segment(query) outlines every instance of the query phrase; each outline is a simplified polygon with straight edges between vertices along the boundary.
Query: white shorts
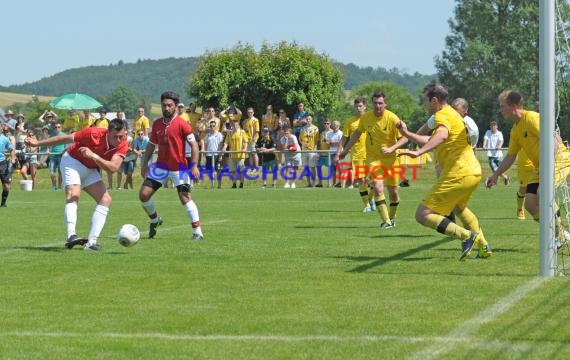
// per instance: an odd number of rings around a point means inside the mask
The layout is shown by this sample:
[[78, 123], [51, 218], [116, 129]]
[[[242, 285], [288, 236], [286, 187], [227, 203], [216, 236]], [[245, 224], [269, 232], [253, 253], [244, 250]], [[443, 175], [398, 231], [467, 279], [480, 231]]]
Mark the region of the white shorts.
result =
[[99, 169], [92, 169], [88, 168], [79, 161], [72, 157], [67, 152], [63, 154], [60, 164], [60, 170], [62, 174], [63, 182], [64, 187], [71, 185], [81, 185], [82, 189], [102, 180]]
[[149, 172], [147, 176], [152, 179], [165, 185], [165, 182], [168, 178], [176, 188], [177, 185], [190, 184], [190, 170], [184, 171], [173, 171], [155, 166], [151, 168], [149, 166]]
[[319, 159], [319, 154], [317, 153], [308, 152], [306, 153], [302, 153], [302, 163], [306, 166], [312, 167], [316, 167], [318, 163]]
[[237, 170], [237, 167], [243, 168], [244, 167], [245, 159], [232, 158], [230, 157], [228, 161], [228, 167], [231, 173]]

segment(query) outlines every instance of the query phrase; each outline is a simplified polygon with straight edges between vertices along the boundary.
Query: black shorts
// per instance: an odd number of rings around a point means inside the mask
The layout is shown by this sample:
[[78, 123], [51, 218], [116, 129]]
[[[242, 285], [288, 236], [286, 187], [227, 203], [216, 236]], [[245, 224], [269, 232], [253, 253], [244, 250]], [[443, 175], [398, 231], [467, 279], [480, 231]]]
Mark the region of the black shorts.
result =
[[5, 160], [0, 162], [0, 179], [3, 185], [4, 184], [10, 184], [12, 181], [11, 177], [12, 171], [12, 164]]

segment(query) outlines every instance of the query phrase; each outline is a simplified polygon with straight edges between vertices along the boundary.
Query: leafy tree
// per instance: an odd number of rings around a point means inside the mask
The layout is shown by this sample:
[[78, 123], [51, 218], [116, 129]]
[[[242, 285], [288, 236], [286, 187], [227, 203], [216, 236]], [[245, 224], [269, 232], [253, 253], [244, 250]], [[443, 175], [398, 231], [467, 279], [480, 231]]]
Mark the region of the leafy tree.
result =
[[[446, 47], [441, 56], [437, 58], [435, 64], [440, 81], [447, 85], [452, 96], [466, 98], [470, 104], [470, 113], [478, 123], [480, 128], [485, 129], [491, 120], [498, 120], [497, 95], [506, 88], [520, 91], [524, 96], [528, 104], [533, 104], [538, 97], [538, 77], [539, 73], [538, 62], [539, 4], [534, 0], [457, 0], [453, 19], [449, 20], [451, 34], [446, 37]], [[508, 135], [510, 124], [505, 123], [507, 130], [502, 132]]]
[[103, 103], [106, 108], [110, 111], [123, 111], [128, 118], [132, 118], [136, 114], [136, 110], [141, 102], [128, 87], [123, 86], [119, 86], [107, 94], [104, 98]]
[[427, 118], [427, 114], [418, 101], [406, 88], [389, 82], [371, 82], [358, 86], [351, 91], [351, 100], [358, 96], [363, 96], [367, 102], [367, 109], [372, 111], [372, 95], [377, 92], [383, 92], [386, 96], [386, 100], [389, 110], [393, 112], [408, 124], [411, 128], [418, 127], [419, 124], [423, 124]]
[[317, 54], [314, 49], [301, 47], [295, 43], [282, 42], [275, 45], [263, 44], [259, 52], [256, 52], [252, 46], [240, 43], [230, 50], [222, 50], [207, 53], [191, 78], [186, 88], [187, 95], [203, 107], [208, 106], [223, 108], [229, 105], [237, 105], [241, 107], [252, 107], [261, 113], [267, 104], [272, 104], [275, 109], [284, 108], [290, 116], [295, 110], [297, 102], [304, 102], [307, 110], [316, 114], [329, 113], [341, 105], [343, 77], [342, 71], [325, 56]]

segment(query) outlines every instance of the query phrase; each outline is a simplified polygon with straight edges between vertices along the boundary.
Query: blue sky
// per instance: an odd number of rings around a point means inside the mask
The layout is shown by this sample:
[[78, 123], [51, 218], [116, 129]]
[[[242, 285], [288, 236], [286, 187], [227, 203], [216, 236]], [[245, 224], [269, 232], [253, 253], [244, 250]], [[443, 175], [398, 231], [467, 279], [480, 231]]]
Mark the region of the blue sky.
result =
[[209, 50], [232, 47], [239, 41], [257, 46], [264, 42], [295, 41], [302, 45], [312, 47], [338, 61], [363, 66], [391, 68], [396, 67], [408, 73], [435, 74], [434, 57], [442, 53], [445, 37], [449, 32], [448, 19], [452, 17], [456, 0], [392, 0], [330, 1], [286, 0], [279, 2], [267, 0], [171, 1], [166, 2], [143, 0], [132, 1], [110, 0], [85, 1], [57, 0], [34, 2], [12, 0], [2, 3], [4, 52], [0, 64], [0, 85], [11, 85], [34, 81], [68, 69], [92, 65], [107, 65], [122, 60], [128, 63], [143, 59], [198, 56]]

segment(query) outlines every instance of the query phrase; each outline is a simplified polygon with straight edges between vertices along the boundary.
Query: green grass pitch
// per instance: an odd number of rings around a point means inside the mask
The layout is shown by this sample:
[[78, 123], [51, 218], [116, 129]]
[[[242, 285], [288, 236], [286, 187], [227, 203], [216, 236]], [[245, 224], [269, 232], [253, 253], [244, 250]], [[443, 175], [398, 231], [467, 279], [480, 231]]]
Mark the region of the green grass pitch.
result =
[[[495, 255], [489, 259], [458, 262], [460, 244], [414, 222], [414, 210], [433, 181], [433, 170], [424, 168], [409, 188], [402, 188], [397, 227], [380, 231], [378, 214], [363, 214], [357, 189], [304, 189], [299, 181], [297, 189], [261, 189], [259, 183], [247, 183], [245, 189], [211, 190], [205, 181], [192, 192], [200, 212], [205, 241], [192, 241], [189, 221], [173, 189], [160, 190], [156, 196], [158, 211], [165, 221], [154, 240], [145, 239], [149, 224], [133, 190], [112, 191], [113, 203], [100, 241], [104, 251], [97, 253], [64, 249], [63, 192], [48, 190], [45, 170], [41, 170], [39, 187], [32, 192], [19, 191], [17, 175], [7, 208], [0, 208], [0, 359], [463, 359], [570, 359], [570, 287], [565, 276], [547, 280], [537, 277], [539, 266], [538, 224], [530, 220], [518, 221], [515, 217], [516, 182], [489, 190], [480, 185], [469, 206], [478, 216]], [[116, 230], [124, 223], [136, 224], [144, 235], [133, 248], [123, 248], [115, 239]], [[84, 192], [79, 205], [79, 235], [86, 236], [94, 203]]]

